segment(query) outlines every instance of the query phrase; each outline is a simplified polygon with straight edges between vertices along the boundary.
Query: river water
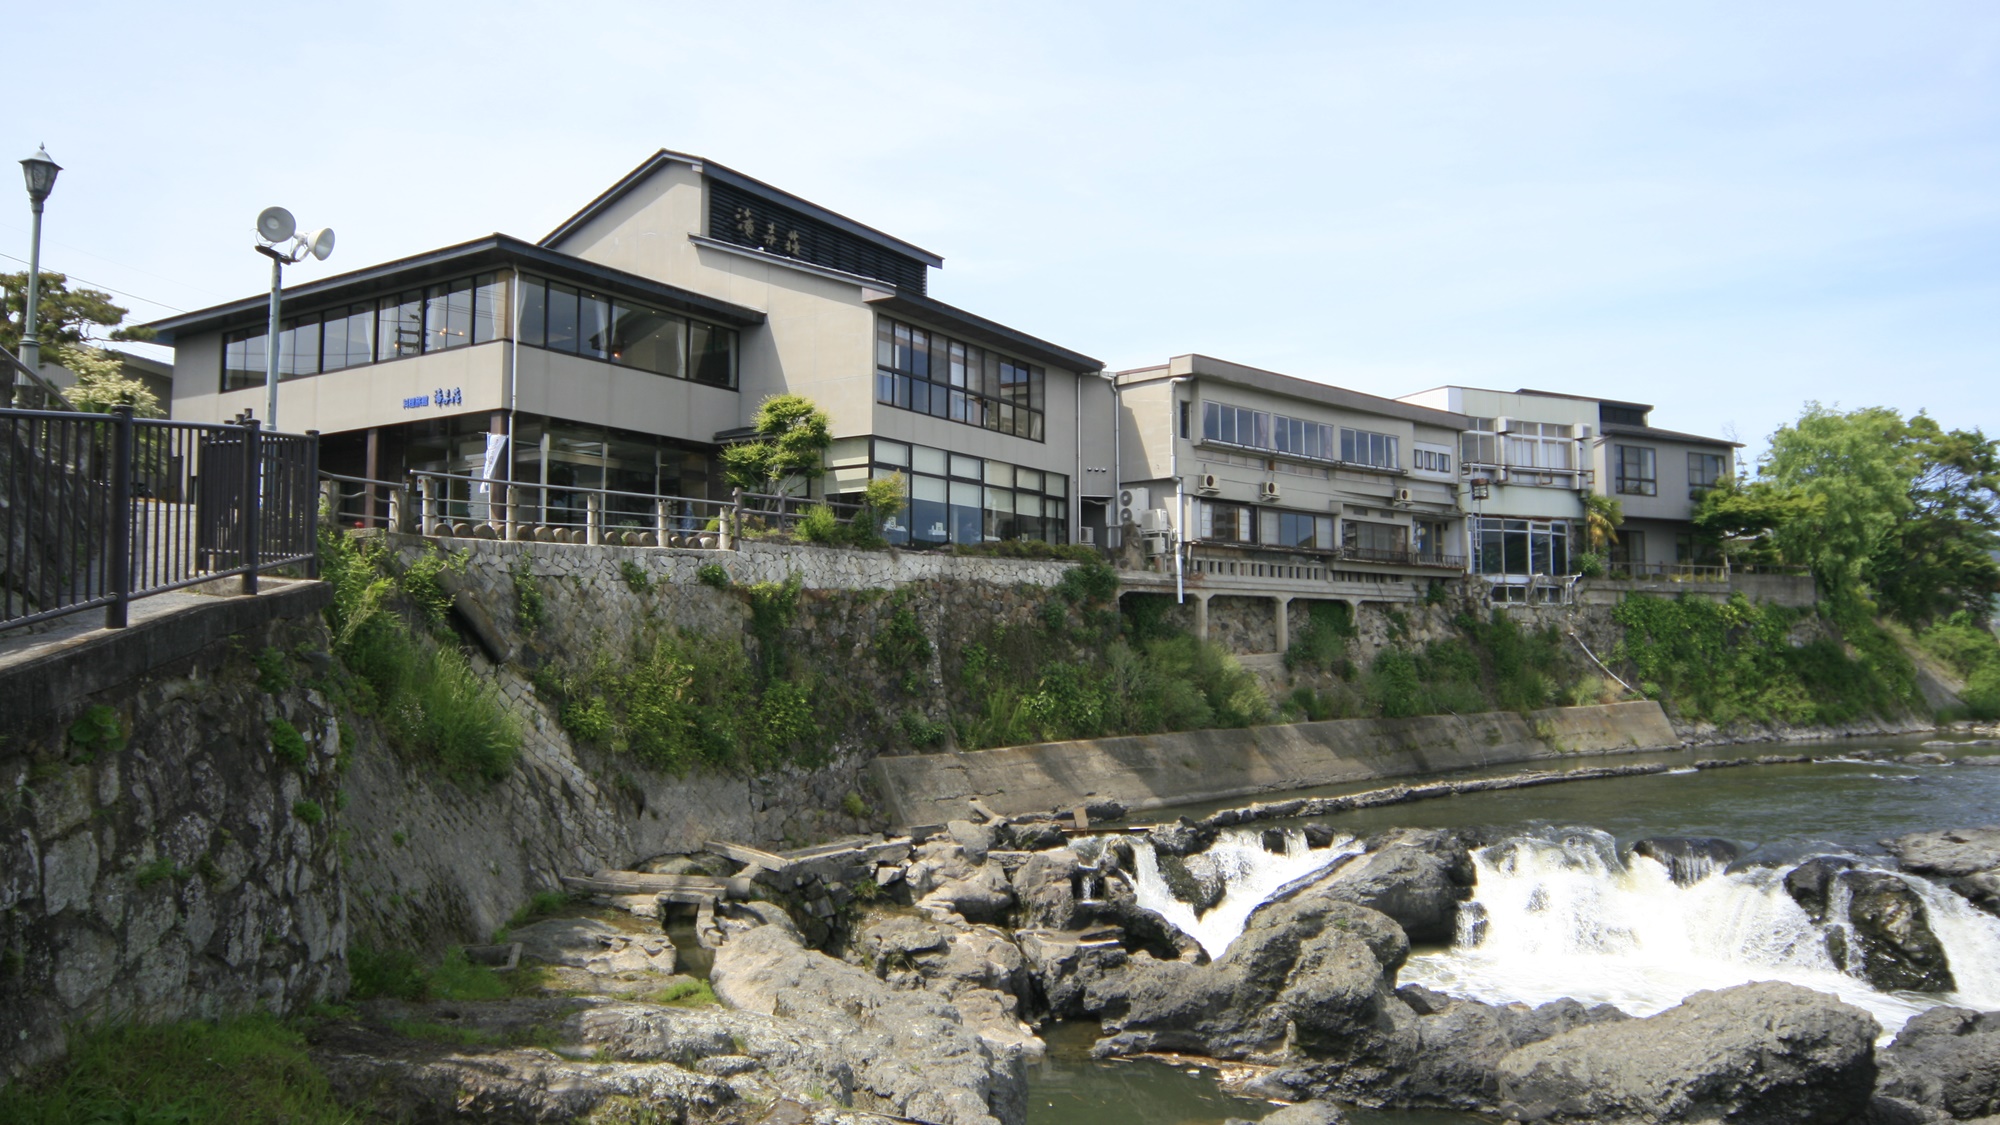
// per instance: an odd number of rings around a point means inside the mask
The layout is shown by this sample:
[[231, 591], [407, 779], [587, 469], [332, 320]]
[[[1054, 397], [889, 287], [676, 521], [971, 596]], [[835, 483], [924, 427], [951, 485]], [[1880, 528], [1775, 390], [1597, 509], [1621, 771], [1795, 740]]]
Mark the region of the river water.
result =
[[[1837, 995], [1874, 1013], [1890, 1036], [1911, 1015], [1942, 1002], [2000, 1010], [2000, 922], [1929, 880], [1911, 879], [1951, 962], [1958, 991], [1942, 995], [1880, 992], [1839, 970], [1826, 952], [1826, 930], [1846, 926], [1843, 903], [1824, 924], [1814, 924], [1781, 888], [1784, 870], [1813, 855], [1836, 855], [1887, 868], [1881, 840], [1914, 831], [1985, 824], [2000, 820], [2000, 748], [1953, 748], [1942, 765], [1907, 761], [1919, 739], [1898, 739], [1787, 747], [1764, 745], [1603, 759], [1608, 762], [1662, 761], [1674, 768], [1667, 773], [1473, 794], [1337, 814], [1321, 821], [1352, 837], [1330, 849], [1308, 850], [1296, 832], [1284, 856], [1264, 851], [1254, 829], [1228, 830], [1204, 859], [1230, 880], [1223, 903], [1199, 917], [1168, 893], [1143, 845], [1137, 850], [1139, 899], [1186, 929], [1214, 955], [1223, 951], [1255, 907], [1280, 886], [1359, 849], [1358, 838], [1391, 827], [1497, 827], [1503, 839], [1475, 854], [1479, 882], [1465, 920], [1484, 920], [1477, 935], [1465, 930], [1451, 946], [1416, 949], [1398, 980], [1491, 1002], [1543, 1002], [1565, 996], [1645, 1015], [1673, 1006], [1691, 992], [1759, 980], [1784, 979]], [[1213, 1125], [1229, 1117], [1259, 1118], [1271, 1107], [1226, 1096], [1210, 1072], [1146, 1061], [1103, 1063], [1086, 1058], [1093, 1027], [1054, 1029], [1048, 1056], [1031, 1075], [1030, 1125], [1113, 1125], [1129, 1121]], [[1627, 855], [1634, 840], [1656, 836], [1715, 836], [1740, 847], [1740, 861], [1680, 886], [1658, 862]], [[1695, 771], [1693, 760], [1790, 752], [1815, 754], [1815, 763]], [[1353, 1114], [1355, 1121], [1383, 1125], [1441, 1125], [1481, 1120], [1452, 1113]], [[1480, 771], [1498, 774], [1542, 767], [1536, 765]], [[1206, 813], [1212, 806], [1158, 814]]]

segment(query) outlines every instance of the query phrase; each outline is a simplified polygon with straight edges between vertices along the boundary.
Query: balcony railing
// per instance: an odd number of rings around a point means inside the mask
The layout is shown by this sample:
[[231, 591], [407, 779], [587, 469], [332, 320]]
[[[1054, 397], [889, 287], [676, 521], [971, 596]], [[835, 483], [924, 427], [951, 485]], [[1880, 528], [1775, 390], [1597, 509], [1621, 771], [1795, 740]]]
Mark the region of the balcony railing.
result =
[[1203, 548], [1299, 556], [1317, 564], [1343, 561], [1417, 567], [1463, 572], [1468, 561], [1465, 556], [1431, 552], [1420, 552], [1404, 549], [1346, 546], [1330, 549], [1212, 540], [1198, 540], [1192, 545]]
[[1723, 565], [1667, 563], [1625, 562], [1608, 562], [1603, 577], [1614, 580], [1724, 583], [1728, 581], [1729, 569]]

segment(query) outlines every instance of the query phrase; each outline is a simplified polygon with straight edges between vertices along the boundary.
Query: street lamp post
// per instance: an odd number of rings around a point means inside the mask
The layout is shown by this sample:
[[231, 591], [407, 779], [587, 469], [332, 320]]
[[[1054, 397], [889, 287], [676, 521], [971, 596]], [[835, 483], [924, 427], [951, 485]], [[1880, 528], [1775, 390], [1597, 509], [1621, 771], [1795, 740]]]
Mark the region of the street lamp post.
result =
[[[281, 207], [269, 207], [259, 214], [256, 225], [260, 241], [253, 249], [272, 260], [272, 286], [269, 301], [267, 352], [267, 410], [264, 422], [267, 429], [275, 430], [277, 426], [277, 406], [281, 343], [282, 269], [285, 264], [299, 262], [309, 254], [317, 260], [325, 260], [334, 248], [334, 233], [329, 227], [303, 234], [297, 232], [295, 219], [289, 211]], [[281, 249], [275, 244], [291, 242], [289, 248]]]
[[[23, 330], [20, 342], [20, 361], [28, 370], [38, 373], [40, 369], [37, 330], [39, 292], [39, 254], [44, 204], [61, 169], [48, 155], [44, 146], [38, 146], [38, 152], [21, 161], [32, 212], [31, 255], [23, 313]], [[12, 407], [14, 398], [15, 374], [11, 367], [7, 370], [5, 404]]]

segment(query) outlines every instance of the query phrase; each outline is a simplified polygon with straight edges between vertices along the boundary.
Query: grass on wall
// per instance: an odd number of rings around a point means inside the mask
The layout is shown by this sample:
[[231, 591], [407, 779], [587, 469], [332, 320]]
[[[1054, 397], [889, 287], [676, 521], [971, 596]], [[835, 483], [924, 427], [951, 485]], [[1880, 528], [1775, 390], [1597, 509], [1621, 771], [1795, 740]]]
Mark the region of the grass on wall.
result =
[[[348, 699], [358, 710], [375, 715], [393, 740], [455, 777], [498, 780], [508, 775], [520, 745], [520, 732], [494, 689], [476, 674], [448, 634], [442, 641], [429, 630], [442, 629], [452, 601], [437, 582], [439, 574], [454, 564], [436, 559], [435, 548], [400, 576], [392, 575], [386, 549], [373, 540], [358, 540], [334, 529], [321, 529], [321, 573], [335, 595], [328, 612], [336, 653], [350, 673]], [[397, 604], [413, 605], [415, 624], [397, 611]]]

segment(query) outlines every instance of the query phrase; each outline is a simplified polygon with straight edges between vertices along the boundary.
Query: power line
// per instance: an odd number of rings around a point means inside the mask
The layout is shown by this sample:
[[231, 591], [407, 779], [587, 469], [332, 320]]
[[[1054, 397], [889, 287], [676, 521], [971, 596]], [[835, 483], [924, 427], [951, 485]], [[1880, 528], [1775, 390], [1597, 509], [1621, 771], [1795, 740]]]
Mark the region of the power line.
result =
[[[66, 278], [94, 288], [175, 312], [186, 312], [182, 308], [91, 281], [74, 274], [61, 271], [48, 270], [47, 272], [62, 272]], [[0, 256], [27, 266], [28, 262], [13, 255], [0, 252]]]

